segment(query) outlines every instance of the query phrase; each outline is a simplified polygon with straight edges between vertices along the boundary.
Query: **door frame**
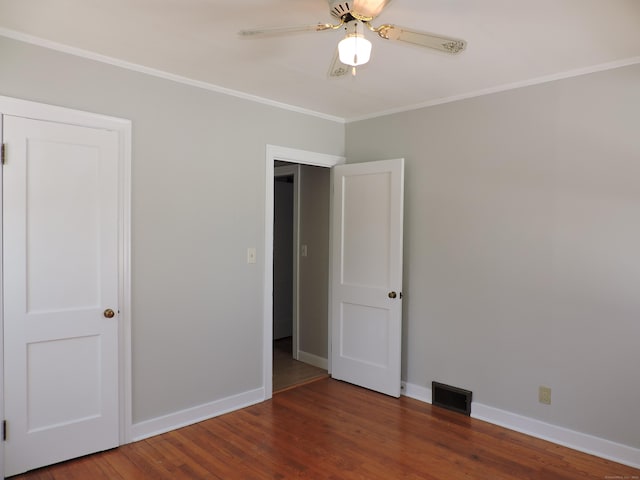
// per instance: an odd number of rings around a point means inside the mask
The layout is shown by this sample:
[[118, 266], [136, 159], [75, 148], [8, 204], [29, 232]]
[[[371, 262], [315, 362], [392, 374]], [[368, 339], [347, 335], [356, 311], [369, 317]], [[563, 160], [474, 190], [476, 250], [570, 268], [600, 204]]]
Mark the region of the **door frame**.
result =
[[[131, 442], [132, 411], [131, 318], [131, 160], [132, 124], [129, 120], [9, 97], [0, 96], [0, 143], [3, 141], [1, 115], [8, 115], [53, 122], [114, 131], [118, 134], [118, 265], [119, 272], [118, 287], [119, 304], [118, 327], [119, 436], [119, 445]], [[4, 309], [0, 307], [0, 385], [4, 385], [4, 320], [3, 315]], [[3, 172], [0, 167], [0, 240], [2, 233]], [[0, 444], [0, 475], [4, 470], [4, 444]], [[0, 412], [4, 412], [4, 393], [0, 398]], [[0, 274], [0, 289], [3, 289], [2, 278]], [[2, 268], [2, 255], [0, 255], [0, 272]]]
[[[272, 333], [273, 323], [273, 229], [274, 207], [274, 162], [278, 160], [296, 164], [310, 165], [330, 168], [336, 165], [347, 163], [345, 157], [296, 149], [267, 144], [266, 148], [265, 169], [265, 189], [264, 260], [263, 303], [263, 382], [264, 400], [272, 399], [272, 383], [273, 367], [272, 363], [273, 347]], [[331, 334], [329, 330], [328, 341], [330, 346]]]

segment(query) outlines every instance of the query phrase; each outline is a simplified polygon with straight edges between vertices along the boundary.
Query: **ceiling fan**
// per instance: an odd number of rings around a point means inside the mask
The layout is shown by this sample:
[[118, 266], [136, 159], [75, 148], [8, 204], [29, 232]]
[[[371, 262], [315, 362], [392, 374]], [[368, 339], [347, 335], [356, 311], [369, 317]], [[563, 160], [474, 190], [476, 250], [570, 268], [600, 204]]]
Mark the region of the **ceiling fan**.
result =
[[390, 24], [385, 24], [375, 27], [371, 23], [392, 0], [328, 0], [331, 15], [339, 20], [338, 24], [326, 23], [289, 27], [258, 28], [239, 31], [240, 36], [267, 36], [310, 31], [318, 31], [346, 29], [346, 37], [340, 41], [331, 67], [329, 71], [329, 76], [337, 77], [347, 74], [350, 70], [355, 76], [357, 66], [365, 64], [369, 61], [371, 49], [371, 42], [365, 38], [362, 32], [365, 28], [377, 34], [383, 39], [403, 42], [440, 51], [449, 54], [458, 54], [466, 48], [466, 41], [459, 39], [415, 30]]

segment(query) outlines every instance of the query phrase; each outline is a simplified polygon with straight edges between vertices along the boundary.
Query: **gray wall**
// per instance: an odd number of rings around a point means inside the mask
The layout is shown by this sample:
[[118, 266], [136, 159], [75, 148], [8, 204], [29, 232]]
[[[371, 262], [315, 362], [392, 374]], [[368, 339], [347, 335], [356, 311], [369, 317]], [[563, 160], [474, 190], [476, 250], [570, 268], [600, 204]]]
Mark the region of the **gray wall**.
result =
[[[640, 203], [640, 65], [346, 125], [349, 161], [406, 157], [404, 379], [426, 387], [434, 379], [474, 390], [475, 401], [640, 448], [640, 418], [635, 410], [640, 401], [637, 367], [640, 363], [640, 271], [638, 207]], [[133, 377], [134, 422], [138, 422], [259, 387], [262, 381], [262, 249], [264, 228], [265, 144], [343, 155], [346, 131], [343, 125], [175, 83], [0, 37], [0, 94], [131, 119], [133, 123]], [[543, 383], [553, 389], [551, 407], [537, 404], [537, 387]], [[258, 247], [258, 264], [246, 265], [246, 247]]]
[[[640, 382], [638, 378], [640, 356], [640, 65], [628, 67], [355, 123], [347, 124], [347, 158], [352, 162], [401, 157], [406, 159], [404, 354], [403, 377], [411, 383], [427, 387], [434, 380], [473, 390], [474, 401], [639, 448], [640, 444]], [[552, 405], [538, 404], [538, 385], [552, 387]]]
[[330, 169], [326, 168], [301, 165], [300, 218], [300, 242], [308, 246], [308, 256], [300, 258], [299, 322], [300, 326], [299, 350], [327, 359], [328, 353], [328, 298], [329, 242]]
[[[0, 37], [0, 94], [133, 120], [133, 232], [132, 268], [133, 414], [135, 423], [261, 387], [262, 383], [262, 311], [265, 173], [265, 144], [271, 144], [337, 155], [344, 154], [344, 125], [164, 80]], [[246, 247], [258, 247], [258, 264], [246, 265]]]

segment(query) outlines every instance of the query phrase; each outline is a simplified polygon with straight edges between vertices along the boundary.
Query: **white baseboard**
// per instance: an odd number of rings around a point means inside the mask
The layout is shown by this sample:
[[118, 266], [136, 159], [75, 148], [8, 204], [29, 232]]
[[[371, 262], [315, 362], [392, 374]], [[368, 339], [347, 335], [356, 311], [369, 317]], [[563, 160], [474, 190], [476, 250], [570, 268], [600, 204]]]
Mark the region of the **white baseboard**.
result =
[[472, 404], [472, 417], [482, 420], [561, 445], [586, 453], [610, 460], [636, 468], [640, 468], [640, 449], [635, 448], [590, 435], [565, 428], [481, 404]]
[[328, 368], [328, 362], [327, 358], [320, 357], [310, 353], [302, 351], [298, 351], [298, 360], [305, 363], [315, 366], [322, 369], [327, 370]]
[[[590, 435], [554, 425], [496, 408], [473, 402], [471, 416], [490, 423], [586, 453], [636, 468], [640, 468], [640, 449], [635, 448]], [[410, 383], [402, 382], [402, 394], [408, 397], [431, 404], [431, 389]]]
[[163, 416], [137, 423], [132, 426], [132, 441], [137, 441], [173, 430], [205, 420], [264, 401], [265, 397], [264, 388], [260, 388], [228, 397], [209, 403], [187, 409]]
[[401, 382], [401, 394], [408, 397], [427, 403], [431, 404], [432, 392], [430, 388], [423, 387], [418, 385], [405, 382]]

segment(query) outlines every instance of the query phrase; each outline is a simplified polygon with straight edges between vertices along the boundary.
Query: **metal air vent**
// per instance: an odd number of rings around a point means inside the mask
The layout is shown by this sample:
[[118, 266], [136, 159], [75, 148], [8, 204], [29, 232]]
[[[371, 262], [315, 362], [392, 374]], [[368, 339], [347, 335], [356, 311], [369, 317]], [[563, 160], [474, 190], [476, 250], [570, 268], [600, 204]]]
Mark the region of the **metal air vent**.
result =
[[433, 381], [432, 384], [432, 404], [441, 407], [470, 416], [471, 411], [472, 393], [471, 391]]

